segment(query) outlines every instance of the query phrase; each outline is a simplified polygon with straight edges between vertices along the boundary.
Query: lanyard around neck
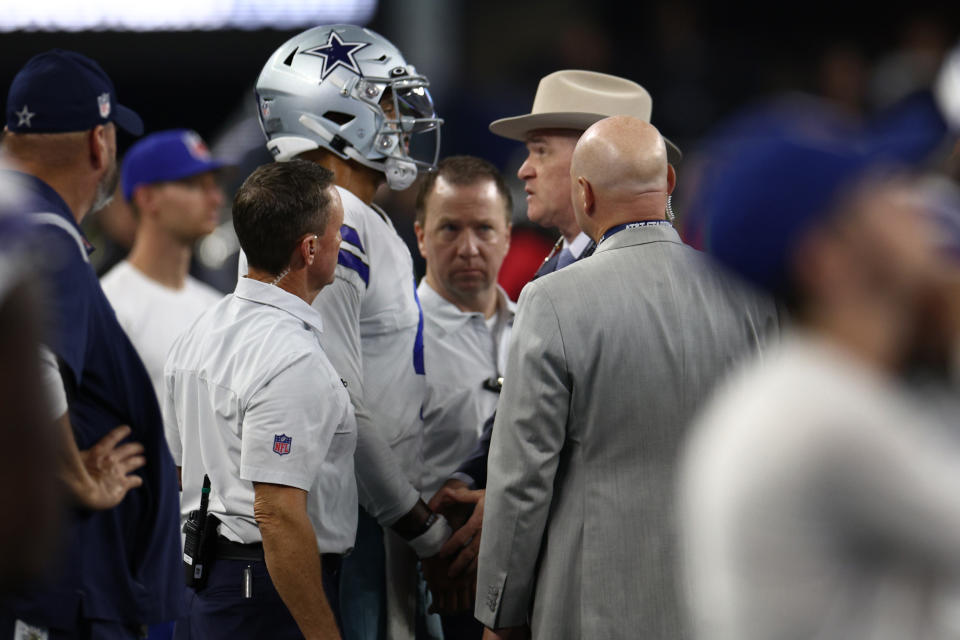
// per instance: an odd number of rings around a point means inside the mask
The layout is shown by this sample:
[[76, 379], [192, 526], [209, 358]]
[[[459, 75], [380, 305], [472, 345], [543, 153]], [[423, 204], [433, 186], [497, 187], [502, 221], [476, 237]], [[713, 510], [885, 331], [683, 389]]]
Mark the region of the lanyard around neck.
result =
[[648, 220], [646, 221], [639, 221], [619, 224], [607, 230], [602, 236], [598, 244], [598, 245], [615, 234], [625, 229], [630, 229], [648, 226], [663, 225], [671, 225], [671, 222], [667, 220]]

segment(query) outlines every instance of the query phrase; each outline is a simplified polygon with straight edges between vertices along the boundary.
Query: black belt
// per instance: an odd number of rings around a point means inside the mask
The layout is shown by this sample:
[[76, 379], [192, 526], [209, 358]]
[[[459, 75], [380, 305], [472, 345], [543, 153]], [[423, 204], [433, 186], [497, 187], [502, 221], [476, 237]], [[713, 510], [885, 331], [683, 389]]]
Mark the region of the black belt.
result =
[[221, 559], [253, 561], [264, 561], [263, 542], [244, 544], [231, 541], [221, 536], [217, 539], [215, 552], [216, 558]]
[[[216, 542], [216, 558], [222, 559], [248, 561], [264, 561], [264, 552], [262, 542], [246, 544], [231, 541], [219, 535]], [[344, 554], [334, 553], [323, 553], [321, 559], [325, 570], [332, 571], [339, 570]]]

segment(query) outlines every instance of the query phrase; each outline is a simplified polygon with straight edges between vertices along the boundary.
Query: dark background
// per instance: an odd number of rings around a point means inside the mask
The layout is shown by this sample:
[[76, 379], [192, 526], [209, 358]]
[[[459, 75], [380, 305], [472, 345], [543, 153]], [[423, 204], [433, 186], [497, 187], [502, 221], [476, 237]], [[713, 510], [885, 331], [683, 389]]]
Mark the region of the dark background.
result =
[[[636, 80], [648, 89], [654, 98], [653, 123], [692, 157], [701, 138], [725, 116], [754, 98], [785, 90], [803, 90], [827, 97], [854, 114], [866, 114], [928, 79], [941, 56], [960, 36], [960, 3], [905, 2], [864, 5], [840, 2], [790, 2], [736, 5], [708, 1], [609, 2], [470, 0], [383, 0], [368, 26], [393, 41], [413, 64], [430, 78], [438, 113], [444, 120], [441, 154], [470, 153], [488, 158], [509, 174], [518, 193], [521, 183], [512, 176], [523, 159], [522, 145], [491, 135], [486, 128], [492, 119], [528, 112], [539, 77], [562, 68], [582, 68], [612, 73]], [[149, 131], [179, 126], [196, 129], [217, 152], [235, 161], [263, 143], [256, 128], [238, 121], [255, 113], [252, 86], [264, 62], [279, 45], [311, 24], [293, 30], [144, 32], [17, 32], [0, 34], [0, 86], [6, 87], [29, 56], [53, 47], [73, 49], [95, 58], [115, 81], [120, 102], [139, 111]], [[383, 194], [400, 231], [409, 237], [410, 194]], [[109, 243], [109, 235], [91, 230], [96, 242]], [[684, 172], [681, 165], [678, 198], [682, 204]], [[120, 154], [133, 139], [120, 135]]]

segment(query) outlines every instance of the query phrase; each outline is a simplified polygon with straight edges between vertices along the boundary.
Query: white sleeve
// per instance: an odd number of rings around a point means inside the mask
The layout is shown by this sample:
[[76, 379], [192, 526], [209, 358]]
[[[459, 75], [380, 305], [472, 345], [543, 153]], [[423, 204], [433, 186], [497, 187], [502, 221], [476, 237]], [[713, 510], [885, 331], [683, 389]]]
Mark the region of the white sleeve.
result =
[[161, 409], [166, 442], [176, 466], [182, 468], [182, 435], [177, 417], [174, 397], [175, 375], [165, 368], [162, 375], [162, 385], [159, 400]]
[[244, 411], [241, 427], [240, 478], [247, 481], [273, 483], [311, 491], [318, 468], [318, 462], [325, 459], [334, 435], [340, 425], [344, 405], [332, 396], [337, 390], [330, 387], [330, 381], [317, 376], [317, 370], [322, 367], [313, 356], [304, 355], [282, 370], [254, 394]]
[[324, 329], [323, 347], [335, 370], [347, 383], [347, 389], [354, 406], [357, 424], [357, 439], [355, 465], [360, 503], [381, 525], [388, 527], [413, 508], [419, 498], [419, 493], [406, 478], [395, 455], [372, 420], [364, 405], [361, 340], [359, 324], [362, 282], [357, 282], [355, 271], [338, 266], [335, 281], [322, 290], [314, 302], [314, 307], [322, 314]]
[[41, 380], [46, 398], [49, 404], [48, 417], [52, 420], [56, 420], [65, 414], [68, 409], [68, 404], [65, 390], [56, 357], [46, 345], [41, 344], [39, 348]]

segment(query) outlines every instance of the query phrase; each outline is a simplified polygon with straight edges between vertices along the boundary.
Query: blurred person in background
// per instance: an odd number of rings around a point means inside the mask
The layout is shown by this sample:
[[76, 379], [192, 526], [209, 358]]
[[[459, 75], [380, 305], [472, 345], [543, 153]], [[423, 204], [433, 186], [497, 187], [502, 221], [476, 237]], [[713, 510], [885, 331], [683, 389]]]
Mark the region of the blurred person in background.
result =
[[12, 172], [0, 170], [0, 435], [7, 444], [0, 449], [0, 472], [4, 489], [0, 494], [0, 509], [8, 515], [0, 529], [0, 594], [7, 594], [41, 577], [55, 555], [65, 514], [61, 510], [67, 497], [58, 481], [60, 452], [52, 418], [59, 416], [64, 410], [50, 407], [42, 375], [52, 373], [42, 368], [38, 357], [48, 324], [44, 302], [45, 282], [38, 277], [31, 257], [37, 249], [33, 242], [35, 229], [26, 215], [18, 181]]
[[158, 398], [162, 398], [162, 374], [168, 351], [176, 338], [203, 312], [223, 296], [218, 291], [188, 274], [194, 243], [216, 229], [224, 195], [217, 181], [217, 172], [225, 165], [212, 157], [204, 141], [193, 131], [180, 129], [154, 133], [140, 140], [128, 150], [121, 167], [123, 197], [127, 200], [138, 222], [134, 244], [128, 256], [101, 278], [101, 285], [116, 313], [119, 321], [144, 362]]
[[739, 360], [757, 349], [777, 330], [774, 306], [711, 267], [698, 252], [684, 245], [665, 215], [667, 197], [675, 185], [664, 140], [653, 126], [638, 117], [616, 116], [599, 121], [584, 132], [574, 150], [569, 173], [578, 224], [598, 246], [593, 256], [527, 284], [520, 299], [492, 440], [478, 570], [476, 616], [487, 628], [485, 638], [679, 638], [681, 617], [674, 567], [677, 553], [673, 495], [675, 467], [688, 422], [719, 378]]
[[696, 198], [705, 208], [709, 253], [740, 277], [787, 302], [794, 326], [783, 343], [743, 369], [713, 400], [697, 421], [685, 453], [680, 478], [683, 582], [692, 634], [697, 638], [748, 640], [791, 637], [842, 638], [948, 638], [934, 609], [942, 590], [960, 574], [960, 444], [955, 417], [945, 426], [905, 385], [902, 375], [920, 351], [948, 355], [960, 339], [960, 322], [939, 323], [945, 296], [956, 296], [956, 272], [944, 261], [943, 234], [930, 212], [929, 195], [910, 169], [945, 140], [944, 120], [929, 95], [919, 95], [875, 123], [852, 131], [845, 116], [824, 104], [804, 102], [802, 108], [783, 102], [752, 109], [712, 150], [718, 161]]
[[39, 271], [51, 286], [48, 307], [53, 328], [41, 360], [61, 452], [60, 473], [75, 501], [53, 573], [0, 603], [0, 634], [8, 637], [137, 638], [145, 636], [148, 624], [174, 620], [179, 614], [183, 590], [178, 523], [176, 471], [164, 438], [160, 413], [149, 377], [102, 291], [87, 254], [92, 250], [79, 226], [86, 213], [102, 208], [115, 191], [117, 178], [116, 143], [118, 126], [137, 136], [143, 131], [139, 116], [119, 103], [111, 80], [95, 61], [73, 52], [56, 49], [32, 57], [14, 78], [8, 94], [3, 152], [18, 170], [29, 201], [26, 211], [36, 227], [37, 246], [44, 259]]
[[[315, 162], [332, 171], [345, 211], [336, 278], [313, 302], [324, 323], [323, 348], [346, 384], [356, 411], [358, 439], [356, 467], [361, 506], [355, 550], [344, 559], [341, 577], [341, 616], [345, 639], [412, 638], [417, 620], [419, 585], [417, 559], [435, 555], [452, 532], [445, 518], [431, 511], [421, 498], [423, 425], [421, 414], [426, 392], [422, 313], [417, 296], [410, 252], [386, 214], [372, 203], [375, 193], [383, 183], [395, 191], [410, 188], [420, 171], [434, 166], [438, 152], [440, 120], [435, 114], [428, 83], [390, 42], [370, 30], [350, 25], [336, 25], [311, 28], [281, 45], [267, 61], [256, 84], [259, 114], [269, 149], [277, 162], [295, 157]], [[433, 154], [428, 154], [418, 145], [433, 140]], [[241, 258], [240, 273], [245, 274], [245, 261]]]
[[[423, 414], [425, 429], [423, 441], [424, 495], [431, 498], [477, 445], [485, 422], [494, 414], [499, 396], [516, 306], [497, 284], [498, 271], [510, 246], [512, 199], [501, 175], [491, 163], [473, 156], [453, 156], [440, 161], [437, 171], [426, 175], [418, 191], [415, 229], [427, 271], [417, 290], [424, 310], [424, 342], [430, 365], [427, 369], [427, 398]], [[450, 567], [459, 549], [441, 555], [438, 562], [423, 560], [424, 570], [432, 586], [435, 607], [442, 615], [445, 638], [481, 638], [482, 626], [472, 617], [475, 589], [475, 561], [464, 567]], [[455, 523], [455, 515], [447, 513], [448, 519]]]

